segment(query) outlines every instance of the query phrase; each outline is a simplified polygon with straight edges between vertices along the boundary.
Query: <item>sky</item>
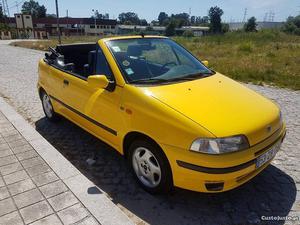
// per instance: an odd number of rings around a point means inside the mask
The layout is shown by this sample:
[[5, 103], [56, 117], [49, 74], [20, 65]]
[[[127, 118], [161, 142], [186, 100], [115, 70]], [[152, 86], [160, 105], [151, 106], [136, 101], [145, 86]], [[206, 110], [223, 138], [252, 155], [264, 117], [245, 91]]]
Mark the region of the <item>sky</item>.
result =
[[[300, 14], [300, 0], [219, 0], [146, 0], [76, 0], [58, 0], [59, 4], [60, 16], [66, 16], [66, 12], [68, 9], [70, 17], [90, 17], [92, 14], [92, 9], [96, 9], [101, 13], [109, 13], [111, 19], [116, 19], [120, 13], [129, 11], [137, 13], [140, 19], [146, 19], [149, 23], [153, 20], [157, 19], [159, 12], [163, 11], [169, 14], [174, 14], [184, 12], [190, 13], [189, 12], [191, 8], [191, 15], [200, 16], [205, 16], [211, 6], [218, 6], [223, 9], [224, 13], [222, 20], [226, 22], [235, 22], [242, 21], [244, 16], [245, 8], [247, 8], [247, 19], [254, 15], [259, 22], [264, 20], [266, 13], [274, 12], [274, 21], [284, 21], [289, 16], [295, 16]], [[47, 9], [47, 13], [51, 14], [55, 13], [55, 0], [38, 0], [39, 3], [45, 5]], [[11, 15], [17, 12], [16, 2], [21, 3], [25, 1], [19, 0], [7, 0]], [[20, 4], [19, 9], [20, 10], [22, 4]]]

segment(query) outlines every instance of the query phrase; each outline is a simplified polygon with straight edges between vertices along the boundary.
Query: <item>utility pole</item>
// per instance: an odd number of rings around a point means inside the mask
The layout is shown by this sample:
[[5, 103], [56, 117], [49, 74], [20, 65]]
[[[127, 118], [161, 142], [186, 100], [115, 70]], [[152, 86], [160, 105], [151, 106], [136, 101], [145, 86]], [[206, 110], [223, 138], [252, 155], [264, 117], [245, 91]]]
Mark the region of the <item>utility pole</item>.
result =
[[55, 0], [56, 8], [57, 23], [57, 27], [58, 37], [58, 41], [60, 45], [61, 43], [61, 36], [59, 24], [59, 13], [58, 4], [58, 0]]
[[97, 34], [97, 29], [96, 31], [97, 27], [97, 17], [98, 13], [97, 12], [99, 11], [92, 9], [92, 12], [94, 12], [94, 19], [95, 33], [95, 37]]
[[15, 4], [16, 2], [17, 13], [19, 13], [19, 4], [16, 0]]
[[246, 22], [248, 10], [249, 9], [245, 8], [244, 13], [243, 22], [242, 20], [243, 23]]

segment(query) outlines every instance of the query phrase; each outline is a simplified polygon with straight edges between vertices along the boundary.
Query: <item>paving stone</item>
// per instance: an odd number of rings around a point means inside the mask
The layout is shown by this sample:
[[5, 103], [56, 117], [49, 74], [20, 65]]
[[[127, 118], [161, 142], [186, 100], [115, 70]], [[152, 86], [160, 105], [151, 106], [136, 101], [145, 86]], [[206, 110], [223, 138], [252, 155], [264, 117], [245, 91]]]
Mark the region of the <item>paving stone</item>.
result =
[[7, 143], [1, 143], [0, 146], [0, 151], [3, 151], [11, 148], [9, 146]]
[[14, 172], [19, 171], [23, 169], [22, 165], [18, 162], [16, 163], [11, 164], [4, 166], [0, 167], [0, 173], [3, 175], [1, 176], [7, 175]]
[[53, 214], [49, 216], [48, 216], [33, 223], [30, 225], [62, 225], [62, 224], [58, 217], [54, 214]]
[[16, 211], [13, 212], [0, 217], [0, 224], [3, 225], [22, 225], [24, 224], [18, 212]]
[[47, 172], [51, 171], [51, 168], [45, 163], [32, 167], [26, 168], [26, 170], [31, 177], [34, 176]]
[[12, 125], [11, 127], [7, 127], [5, 132], [2, 132], [2, 135], [4, 138], [10, 136], [19, 134], [19, 132], [17, 132], [17, 131]]
[[1, 187], [5, 186], [4, 182], [1, 176], [0, 179], [0, 187]]
[[0, 190], [0, 200], [7, 198], [10, 196], [8, 191], [6, 187], [1, 187]]
[[64, 192], [68, 190], [68, 189], [64, 183], [60, 180], [57, 181], [49, 184], [48, 184], [44, 186], [40, 187], [40, 190], [46, 198], [48, 198], [59, 194]]
[[13, 154], [13, 152], [9, 149], [1, 151], [0, 152], [0, 157], [5, 157]]
[[2, 166], [18, 162], [17, 158], [13, 155], [11, 155], [9, 156], [0, 158], [0, 166]]
[[65, 225], [67, 225], [75, 223], [83, 219], [89, 215], [88, 211], [87, 211], [80, 203], [65, 209], [59, 212], [58, 211], [58, 215]]
[[32, 179], [38, 187], [39, 186], [40, 186], [50, 183], [59, 179], [55, 174], [55, 173], [51, 171], [52, 172], [48, 172], [34, 177], [32, 177]]
[[94, 218], [90, 216], [90, 217], [84, 219], [84, 220], [77, 223], [75, 224], [78, 225], [100, 225]]
[[44, 163], [43, 159], [40, 157], [36, 157], [34, 158], [29, 159], [22, 161], [21, 160], [21, 164], [22, 164], [24, 168], [28, 168]]
[[15, 195], [32, 189], [36, 187], [32, 181], [31, 179], [27, 179], [10, 185], [8, 185], [9, 193], [10, 191], [11, 195]]
[[46, 201], [42, 201], [33, 205], [28, 206], [20, 210], [20, 213], [24, 220], [26, 224], [31, 223], [37, 220], [47, 216], [53, 213], [53, 211], [50, 206]]
[[19, 209], [24, 207], [35, 203], [43, 200], [44, 199], [42, 195], [38, 189], [33, 189], [26, 192], [24, 192], [13, 197], [14, 200], [16, 204]]
[[13, 148], [26, 145], [29, 143], [25, 140], [18, 140], [9, 142], [8, 143], [11, 148]]
[[0, 203], [0, 216], [7, 214], [16, 210], [16, 208], [14, 204], [12, 199], [10, 198], [6, 198], [8, 199], [1, 200]]
[[25, 140], [22, 136], [22, 134], [21, 136], [18, 132], [18, 134], [16, 134], [9, 136], [5, 137], [6, 142], [12, 142], [21, 140]]
[[20, 171], [19, 171], [3, 176], [3, 178], [5, 181], [5, 182], [7, 185], [18, 182], [19, 181], [24, 180], [28, 178], [29, 178], [29, 177], [25, 171], [26, 170], [22, 170]]
[[56, 211], [58, 211], [73, 205], [77, 203], [78, 203], [78, 201], [76, 197], [69, 191], [68, 192], [62, 193], [58, 195], [48, 199], [48, 201], [54, 209]]
[[11, 148], [12, 151], [16, 154], [28, 151], [33, 150], [32, 146], [28, 144], [27, 145], [19, 146]]
[[29, 151], [21, 153], [16, 154], [16, 156], [20, 162], [21, 161], [27, 159], [33, 158], [38, 156], [38, 155], [35, 150], [31, 150], [33, 151]]

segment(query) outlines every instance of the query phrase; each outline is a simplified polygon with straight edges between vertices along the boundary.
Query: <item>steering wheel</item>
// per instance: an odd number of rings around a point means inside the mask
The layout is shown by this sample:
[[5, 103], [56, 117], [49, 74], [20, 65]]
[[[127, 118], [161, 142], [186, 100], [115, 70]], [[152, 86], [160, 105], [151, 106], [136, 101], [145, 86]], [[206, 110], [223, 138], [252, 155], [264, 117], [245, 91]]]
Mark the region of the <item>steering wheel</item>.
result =
[[160, 69], [165, 69], [166, 66], [171, 65], [177, 65], [177, 63], [173, 61], [171, 62], [166, 63], [160, 67], [162, 68]]

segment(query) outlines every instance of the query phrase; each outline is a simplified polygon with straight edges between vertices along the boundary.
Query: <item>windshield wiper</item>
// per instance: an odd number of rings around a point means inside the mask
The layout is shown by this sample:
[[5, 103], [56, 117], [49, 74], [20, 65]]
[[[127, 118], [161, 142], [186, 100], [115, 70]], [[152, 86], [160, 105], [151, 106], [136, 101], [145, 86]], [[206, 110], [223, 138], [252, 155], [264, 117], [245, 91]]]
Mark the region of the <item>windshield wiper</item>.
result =
[[129, 82], [135, 84], [144, 83], [160, 83], [167, 82], [170, 80], [158, 78], [150, 78], [148, 79], [143, 79], [131, 81]]
[[149, 78], [137, 80], [131, 81], [130, 83], [136, 84], [143, 83], [141, 84], [148, 83], [162, 83], [178, 81], [189, 81], [193, 80], [198, 77], [204, 78], [205, 77], [212, 75], [212, 73], [194, 73], [196, 74], [191, 74], [186, 76], [171, 78], [172, 79], [155, 78]]

